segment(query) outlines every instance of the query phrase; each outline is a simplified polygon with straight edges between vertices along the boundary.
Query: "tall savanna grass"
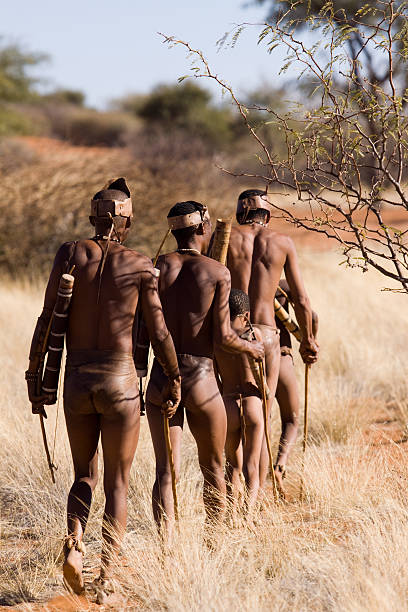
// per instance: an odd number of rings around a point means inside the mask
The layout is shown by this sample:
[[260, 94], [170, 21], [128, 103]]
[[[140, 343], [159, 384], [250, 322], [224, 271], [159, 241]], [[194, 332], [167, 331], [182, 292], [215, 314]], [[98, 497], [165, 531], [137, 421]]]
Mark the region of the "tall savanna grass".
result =
[[[404, 295], [380, 291], [383, 282], [379, 276], [338, 267], [339, 258], [334, 253], [302, 253], [301, 262], [313, 306], [320, 316], [321, 357], [310, 376], [310, 440], [305, 463], [306, 500], [298, 503], [301, 457], [300, 439], [289, 464], [288, 489], [292, 502], [277, 506], [265, 499], [254, 528], [219, 526], [214, 536], [218, 545], [211, 551], [203, 542], [203, 510], [201, 498], [201, 480], [194, 443], [187, 429], [184, 434], [183, 464], [179, 489], [181, 515], [180, 526], [171, 550], [164, 554], [157, 536], [150, 507], [150, 494], [154, 476], [153, 453], [146, 420], [142, 420], [141, 437], [131, 474], [128, 529], [124, 544], [123, 561], [115, 571], [116, 594], [113, 609], [178, 610], [223, 610], [388, 611], [407, 609], [408, 567], [406, 562], [408, 506], [406, 491], [407, 476], [405, 432], [408, 417], [406, 376], [408, 316]], [[65, 532], [65, 499], [73, 477], [61, 405], [59, 409], [55, 461], [58, 466], [56, 486], [51, 484], [42, 446], [38, 417], [32, 416], [28, 405], [23, 377], [31, 334], [41, 308], [43, 285], [5, 281], [0, 290], [0, 324], [2, 331], [0, 383], [2, 401], [0, 436], [0, 495], [2, 535], [0, 573], [0, 604], [53, 609], [48, 599], [63, 591], [60, 558], [62, 538]], [[97, 574], [100, 550], [100, 526], [103, 504], [102, 486], [98, 484], [86, 537], [85, 577], [89, 582]], [[47, 430], [52, 448], [57, 407], [50, 408]], [[279, 431], [276, 406], [273, 424], [273, 443], [276, 450]], [[296, 356], [296, 368], [302, 393], [303, 366]], [[84, 609], [84, 602], [72, 597], [72, 610]]]

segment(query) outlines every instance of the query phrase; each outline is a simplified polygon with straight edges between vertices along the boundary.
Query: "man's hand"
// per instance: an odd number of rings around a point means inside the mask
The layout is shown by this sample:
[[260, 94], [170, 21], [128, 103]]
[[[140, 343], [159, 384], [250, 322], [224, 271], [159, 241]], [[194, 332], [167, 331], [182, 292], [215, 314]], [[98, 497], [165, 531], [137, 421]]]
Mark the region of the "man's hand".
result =
[[315, 339], [310, 341], [306, 339], [302, 339], [300, 343], [299, 349], [302, 359], [304, 363], [310, 365], [315, 363], [318, 358], [319, 346]]
[[265, 353], [264, 346], [262, 342], [256, 341], [252, 341], [254, 342], [249, 343], [248, 347], [247, 354], [251, 357], [256, 361], [262, 361], [264, 357]]
[[163, 394], [162, 413], [170, 419], [176, 412], [178, 407], [181, 400], [181, 377], [177, 377], [177, 378], [169, 380], [164, 390]]
[[46, 411], [45, 413], [44, 405], [51, 405], [55, 403], [55, 399], [48, 394], [37, 394], [37, 380], [27, 380], [27, 387], [29, 400], [32, 405], [32, 414], [42, 414], [44, 418], [47, 418]]

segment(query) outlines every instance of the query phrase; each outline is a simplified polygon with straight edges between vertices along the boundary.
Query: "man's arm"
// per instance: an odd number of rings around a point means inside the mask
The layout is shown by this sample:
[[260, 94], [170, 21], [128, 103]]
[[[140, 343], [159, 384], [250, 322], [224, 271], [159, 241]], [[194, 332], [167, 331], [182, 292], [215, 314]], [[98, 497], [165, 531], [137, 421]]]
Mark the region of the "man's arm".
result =
[[38, 393], [38, 373], [45, 340], [56, 300], [59, 283], [61, 276], [65, 271], [69, 257], [69, 253], [72, 243], [65, 243], [59, 249], [55, 257], [53, 267], [46, 287], [43, 310], [37, 322], [32, 339], [29, 357], [29, 366], [26, 374], [29, 400], [32, 405], [32, 410], [33, 414], [41, 413], [46, 416], [43, 406], [47, 403], [48, 396], [43, 396]]
[[142, 274], [140, 289], [140, 300], [143, 317], [154, 353], [169, 381], [167, 388], [164, 394], [165, 401], [162, 407], [169, 418], [175, 413], [181, 398], [181, 381], [177, 357], [172, 338], [168, 330], [165, 322], [161, 303], [158, 292], [157, 281], [152, 264], [150, 269]]
[[[279, 280], [279, 287], [285, 292], [286, 296], [278, 289], [277, 291], [276, 298], [280, 301], [282, 305], [287, 302], [286, 295], [289, 300], [289, 302], [293, 303], [293, 300], [288, 282], [284, 279]], [[318, 316], [316, 312], [312, 310], [312, 333], [314, 338], [316, 339], [318, 331]], [[284, 307], [288, 310], [287, 306]]]
[[309, 299], [306, 292], [301, 275], [295, 247], [292, 240], [288, 238], [288, 246], [286, 259], [284, 267], [286, 279], [289, 285], [291, 295], [296, 316], [302, 337], [299, 349], [304, 362], [310, 364], [314, 363], [317, 359], [318, 347], [313, 333], [312, 312]]
[[225, 268], [221, 273], [220, 278], [217, 283], [215, 293], [213, 305], [213, 333], [214, 343], [218, 345], [227, 352], [236, 353], [245, 353], [256, 360], [261, 360], [264, 356], [264, 351], [262, 342], [250, 342], [243, 340], [232, 330], [230, 322], [229, 300], [229, 296], [231, 285], [230, 274], [229, 270]]
[[140, 304], [138, 304], [134, 321], [132, 333], [133, 347], [133, 357], [138, 377], [141, 378], [147, 376], [150, 341], [148, 331], [143, 318]]
[[314, 338], [316, 339], [318, 331], [319, 321], [317, 313], [314, 311], [312, 311], [312, 330]]

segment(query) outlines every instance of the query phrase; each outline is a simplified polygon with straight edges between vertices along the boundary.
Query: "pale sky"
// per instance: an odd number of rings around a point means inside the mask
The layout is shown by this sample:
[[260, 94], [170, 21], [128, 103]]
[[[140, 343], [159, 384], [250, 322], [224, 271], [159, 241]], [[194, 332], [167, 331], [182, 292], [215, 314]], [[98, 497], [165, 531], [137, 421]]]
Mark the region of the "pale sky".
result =
[[[110, 100], [132, 92], [145, 93], [158, 83], [175, 82], [178, 77], [188, 72], [189, 62], [182, 49], [169, 49], [161, 41], [158, 31], [187, 40], [206, 54], [215, 70], [240, 92], [255, 89], [262, 81], [277, 85], [277, 75], [281, 54], [279, 50], [269, 57], [264, 47], [256, 46], [258, 27], [245, 32], [234, 49], [227, 49], [217, 53], [216, 41], [235, 24], [243, 22], [263, 23], [266, 8], [257, 6], [243, 7], [247, 0], [207, 0], [203, 2], [184, 0], [167, 1], [111, 0], [3, 0], [1, 6], [0, 34], [6, 42], [17, 42], [28, 50], [45, 52], [51, 56], [50, 62], [40, 68], [39, 74], [47, 80], [47, 89], [62, 87], [83, 90], [89, 104], [103, 109]], [[213, 90], [210, 83], [200, 82]]]

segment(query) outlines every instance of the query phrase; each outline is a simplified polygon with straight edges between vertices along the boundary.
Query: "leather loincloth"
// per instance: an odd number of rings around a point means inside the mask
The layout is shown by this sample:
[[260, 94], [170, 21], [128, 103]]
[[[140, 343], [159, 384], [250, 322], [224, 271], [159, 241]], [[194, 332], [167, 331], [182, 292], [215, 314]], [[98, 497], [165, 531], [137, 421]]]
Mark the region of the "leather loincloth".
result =
[[248, 382], [241, 386], [240, 391], [229, 392], [222, 395], [223, 399], [227, 399], [238, 400], [241, 398], [243, 399], [249, 397], [257, 397], [262, 399], [261, 393], [256, 385], [250, 382]]
[[[199, 381], [206, 378], [211, 377], [215, 378], [212, 358], [187, 354], [177, 354], [181, 378], [181, 407], [185, 403], [193, 386]], [[161, 400], [157, 399], [161, 396], [162, 389], [167, 385], [168, 380], [159, 362], [155, 358], [152, 368], [147, 392], [148, 400], [155, 404], [160, 404]]]
[[122, 414], [136, 407], [135, 400], [139, 397], [138, 382], [132, 354], [102, 350], [74, 350], [67, 354], [64, 389], [64, 409], [66, 414], [78, 414], [82, 415], [91, 414], [115, 415]]

